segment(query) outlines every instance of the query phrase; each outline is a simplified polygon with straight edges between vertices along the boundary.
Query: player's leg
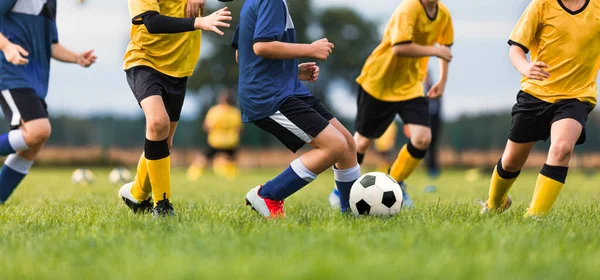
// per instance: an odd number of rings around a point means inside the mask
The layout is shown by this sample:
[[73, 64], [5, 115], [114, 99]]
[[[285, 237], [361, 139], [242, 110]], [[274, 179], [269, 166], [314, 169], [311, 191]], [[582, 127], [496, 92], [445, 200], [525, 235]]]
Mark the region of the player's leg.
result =
[[320, 114], [304, 101], [297, 98], [290, 98], [282, 104], [277, 112], [269, 117], [253, 122], [260, 128], [274, 135], [293, 152], [297, 151], [304, 145], [308, 143], [314, 148], [292, 161], [289, 167], [277, 176], [262, 186], [252, 189], [246, 196], [247, 204], [251, 205], [257, 212], [266, 217], [272, 217], [283, 216], [283, 200], [296, 192], [311, 182], [321, 173], [335, 164], [347, 151], [347, 143], [343, 135]]
[[[442, 123], [441, 122], [441, 115], [438, 113], [434, 114], [430, 114], [431, 126], [431, 132], [432, 136], [431, 141], [426, 157], [426, 161], [428, 170], [428, 174], [431, 178], [435, 178], [439, 177], [440, 171], [438, 160], [438, 145], [441, 127]], [[439, 108], [439, 99], [437, 105]]]
[[565, 182], [567, 175], [569, 162], [575, 146], [579, 139], [585, 139], [585, 134], [582, 134], [583, 130], [582, 123], [574, 119], [566, 118], [557, 121], [552, 124], [551, 131], [551, 145], [549, 151], [547, 160], [538, 176], [531, 203], [526, 213], [526, 217], [533, 216], [537, 216], [541, 217], [547, 215], [558, 196]]
[[357, 161], [357, 150], [355, 141], [351, 133], [336, 119], [334, 118], [330, 120], [331, 125], [335, 127], [344, 137], [347, 147], [346, 151], [343, 153], [334, 166], [334, 177], [340, 198], [340, 203], [341, 211], [344, 212], [348, 210], [350, 206], [349, 204], [350, 190], [355, 181], [361, 176], [360, 165]]
[[390, 170], [390, 175], [399, 182], [402, 182], [408, 178], [425, 156], [427, 150], [431, 141], [431, 135], [428, 100], [422, 97], [401, 102], [399, 109], [399, 114], [404, 123], [408, 125], [410, 134], [410, 139], [401, 149]]
[[508, 193], [513, 184], [516, 180], [530, 153], [536, 142], [519, 143], [508, 140], [505, 149], [494, 170], [490, 181], [489, 196], [486, 205], [487, 209], [494, 211], [502, 211], [509, 207], [511, 202], [507, 202], [508, 197]]
[[4, 90], [0, 98], [0, 102], [6, 118], [11, 120], [11, 125], [14, 129], [4, 135], [0, 136], [0, 149], [7, 151], [12, 151], [5, 161], [0, 172], [0, 203], [5, 202], [27, 174], [35, 158], [49, 137], [51, 132], [51, 128], [46, 109], [46, 105], [44, 101], [38, 97], [34, 90], [29, 88]]

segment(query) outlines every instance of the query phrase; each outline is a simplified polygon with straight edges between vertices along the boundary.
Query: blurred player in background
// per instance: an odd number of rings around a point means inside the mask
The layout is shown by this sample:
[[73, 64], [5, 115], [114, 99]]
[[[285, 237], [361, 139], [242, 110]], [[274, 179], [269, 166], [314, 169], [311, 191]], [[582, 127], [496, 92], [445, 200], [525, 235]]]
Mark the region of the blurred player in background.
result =
[[391, 168], [389, 174], [400, 183], [404, 194], [404, 205], [409, 207], [413, 204], [406, 192], [406, 188], [403, 182], [413, 171], [424, 157], [431, 141], [429, 106], [427, 98], [423, 97], [423, 81], [427, 74], [428, 57], [435, 56], [440, 57], [440, 79], [427, 93], [427, 97], [434, 99], [439, 98], [443, 94], [448, 75], [448, 65], [453, 56], [449, 48], [453, 43], [454, 37], [451, 17], [448, 8], [438, 0], [406, 0], [401, 2], [388, 23], [381, 43], [367, 60], [357, 81], [360, 86], [358, 97], [358, 110], [355, 127], [357, 131], [354, 137], [357, 145], [359, 164], [363, 159], [365, 153], [373, 141], [381, 136], [397, 114], [407, 126], [410, 134], [410, 140], [401, 150]]
[[321, 39], [310, 44], [296, 44], [296, 32], [285, 0], [246, 0], [242, 8], [240, 22], [232, 43], [239, 61], [239, 100], [244, 121], [253, 123], [276, 137], [291, 151], [295, 152], [308, 143], [312, 148], [291, 163], [287, 169], [264, 185], [253, 188], [246, 194], [246, 202], [263, 217], [284, 217], [284, 200], [311, 182], [322, 172], [333, 166], [336, 184], [340, 193], [342, 211], [348, 211], [350, 189], [355, 180], [360, 177], [360, 168], [357, 163], [355, 145], [352, 135], [300, 81], [316, 82], [319, 75], [319, 67], [314, 63], [297, 64], [299, 58], [327, 59], [335, 46], [326, 39]]
[[[192, 181], [198, 180], [208, 162], [214, 159], [213, 164], [213, 169], [216, 174], [228, 178], [234, 178], [237, 174], [237, 167], [235, 162], [235, 158], [239, 145], [242, 126], [241, 112], [237, 107], [230, 91], [225, 91], [220, 94], [217, 99], [217, 104], [210, 108], [205, 117], [203, 127], [207, 133], [208, 147], [204, 157], [197, 157], [188, 169], [188, 178]], [[221, 160], [215, 156], [224, 158]]]
[[10, 123], [11, 131], [0, 136], [0, 155], [7, 157], [0, 172], [0, 204], [5, 202], [27, 174], [36, 156], [50, 136], [51, 128], [45, 100], [48, 91], [50, 64], [51, 57], [62, 62], [77, 64], [84, 67], [88, 67], [95, 62], [96, 58], [92, 50], [81, 53], [75, 53], [60, 44], [56, 24], [56, 0], [0, 0], [0, 103], [5, 117]]
[[[586, 137], [585, 127], [589, 113], [595, 108], [598, 91], [596, 81], [600, 64], [600, 16], [600, 0], [532, 0], [510, 35], [510, 46], [509, 57], [514, 67], [522, 74], [521, 87], [512, 111], [512, 124], [504, 152], [497, 164], [491, 179], [488, 200], [482, 203], [482, 213], [501, 212], [510, 207], [512, 200], [508, 194], [511, 187], [517, 178], [529, 155], [531, 150], [537, 141], [551, 139], [547, 160], [538, 176], [530, 205], [526, 212], [525, 217], [542, 217], [548, 214], [566, 181], [569, 163], [575, 145], [584, 144]], [[531, 50], [531, 61], [528, 62], [526, 54]]]
[[170, 151], [186, 93], [187, 77], [191, 76], [200, 54], [201, 33], [200, 29], [213, 31], [220, 35], [224, 33], [218, 27], [229, 27], [227, 21], [231, 20], [230, 12], [225, 7], [206, 17], [202, 16], [205, 0], [171, 0], [167, 1], [149, 0], [128, 0], [132, 25], [131, 30], [131, 39], [124, 58], [124, 67], [129, 85], [145, 115], [146, 127], [144, 150], [138, 164], [135, 181], [124, 185], [119, 191], [119, 195], [128, 207], [135, 212], [145, 212], [151, 209], [155, 216], [164, 216], [173, 215], [173, 207], [169, 200], [171, 196], [170, 167]]

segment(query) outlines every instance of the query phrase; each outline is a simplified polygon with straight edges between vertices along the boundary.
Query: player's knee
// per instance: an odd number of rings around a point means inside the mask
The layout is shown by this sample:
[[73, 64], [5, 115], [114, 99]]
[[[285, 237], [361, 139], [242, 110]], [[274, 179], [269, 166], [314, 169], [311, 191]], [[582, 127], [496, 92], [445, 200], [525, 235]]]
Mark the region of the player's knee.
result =
[[165, 138], [168, 136], [170, 127], [170, 122], [167, 116], [163, 117], [159, 117], [151, 118], [147, 119], [147, 125], [148, 133], [154, 137]]
[[346, 152], [349, 153], [356, 154], [357, 150], [357, 145], [353, 138], [346, 138], [347, 150]]
[[354, 145], [356, 150], [359, 151], [364, 152], [369, 149], [369, 148], [371, 144], [371, 140], [363, 136], [359, 135], [358, 134], [355, 138]]
[[556, 142], [551, 144], [550, 150], [549, 152], [549, 156], [556, 160], [561, 161], [569, 160], [574, 150], [574, 145], [571, 143], [566, 142], [568, 141], [558, 141]]
[[44, 144], [49, 138], [51, 134], [51, 127], [49, 123], [41, 123], [33, 127], [32, 127], [27, 130], [23, 132], [23, 137], [28, 146], [33, 147], [39, 146]]
[[333, 138], [332, 136], [328, 151], [336, 158], [339, 158], [343, 156], [347, 153], [348, 149], [348, 144], [346, 140], [342, 135], [338, 133]]
[[421, 133], [423, 134], [414, 135], [410, 140], [413, 146], [418, 149], [421, 150], [427, 150], [431, 142], [431, 134], [429, 133]]

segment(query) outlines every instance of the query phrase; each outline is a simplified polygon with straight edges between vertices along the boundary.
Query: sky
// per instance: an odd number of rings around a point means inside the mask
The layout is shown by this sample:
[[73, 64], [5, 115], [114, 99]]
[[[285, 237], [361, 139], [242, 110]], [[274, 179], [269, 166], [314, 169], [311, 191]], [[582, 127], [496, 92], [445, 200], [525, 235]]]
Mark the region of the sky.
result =
[[[123, 56], [129, 37], [129, 16], [127, 10], [127, 0], [89, 0], [83, 5], [78, 4], [79, 0], [58, 0], [58, 25], [60, 42], [73, 50], [81, 51], [93, 48], [99, 57], [97, 63], [88, 69], [83, 69], [78, 66], [53, 62], [50, 89], [47, 101], [52, 114], [69, 114], [79, 116], [87, 116], [101, 114], [116, 114], [126, 116], [139, 116], [141, 112], [127, 84], [122, 67]], [[454, 58], [450, 66], [450, 73], [445, 94], [443, 108], [444, 117], [452, 118], [465, 113], [473, 114], [493, 110], [509, 110], [514, 102], [519, 86], [519, 75], [512, 67], [508, 59], [508, 46], [506, 42], [513, 26], [527, 4], [528, 0], [489, 1], [447, 0], [444, 2], [452, 13], [455, 31]], [[380, 23], [381, 32], [400, 0], [315, 0], [316, 7], [338, 6], [353, 7], [365, 16]], [[340, 97], [336, 108], [352, 107], [355, 103], [341, 88], [332, 95]], [[189, 94], [184, 107], [184, 116], [193, 117], [197, 111], [197, 99]]]

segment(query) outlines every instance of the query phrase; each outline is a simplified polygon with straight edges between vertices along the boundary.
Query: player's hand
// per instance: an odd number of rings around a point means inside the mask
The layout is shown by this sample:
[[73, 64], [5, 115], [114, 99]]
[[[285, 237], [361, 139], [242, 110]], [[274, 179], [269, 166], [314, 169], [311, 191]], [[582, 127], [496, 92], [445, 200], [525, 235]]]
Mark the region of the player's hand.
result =
[[441, 59], [445, 60], [449, 62], [452, 60], [453, 56], [450, 48], [446, 46], [440, 46], [438, 47], [437, 48], [437, 52], [436, 56]]
[[218, 27], [222, 27], [229, 28], [230, 24], [226, 22], [232, 20], [231, 13], [226, 6], [225, 7], [205, 17], [200, 17], [196, 18], [195, 23], [195, 28], [204, 30], [208, 31], [212, 31], [220, 35], [225, 35]]
[[316, 62], [309, 62], [307, 63], [303, 63], [299, 65], [298, 66], [298, 76], [301, 81], [308, 81], [312, 83], [316, 82], [318, 80], [320, 68], [316, 65]]
[[439, 82], [433, 85], [426, 94], [428, 98], [432, 99], [436, 99], [440, 98], [443, 94], [445, 89], [445, 82], [439, 81]]
[[77, 55], [77, 63], [83, 67], [88, 67], [95, 63], [97, 57], [94, 53], [94, 50], [88, 50]]
[[27, 51], [20, 46], [19, 45], [8, 42], [4, 48], [2, 50], [7, 61], [10, 63], [17, 65], [23, 65], [28, 63], [28, 59], [26, 58], [29, 54]]
[[203, 16], [203, 13], [206, 0], [188, 0], [186, 7], [186, 17], [190, 17], [194, 18], [199, 16]]
[[539, 62], [532, 62], [528, 64], [524, 64], [519, 70], [520, 73], [527, 78], [542, 81], [550, 77], [550, 75], [545, 69], [549, 68], [549, 67], [546, 63], [537, 61]]
[[316, 59], [323, 60], [327, 60], [329, 56], [332, 52], [334, 47], [334, 44], [330, 43], [327, 38], [323, 38], [312, 43], [311, 46], [312, 50], [311, 53], [311, 57]]

